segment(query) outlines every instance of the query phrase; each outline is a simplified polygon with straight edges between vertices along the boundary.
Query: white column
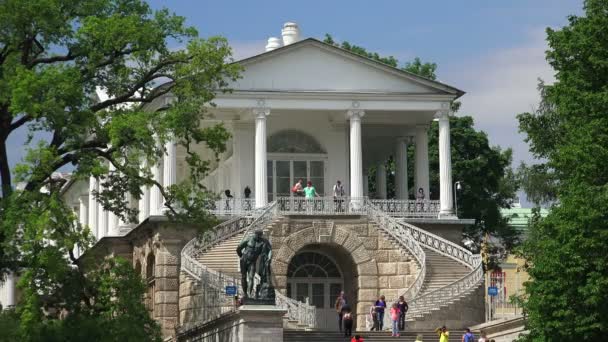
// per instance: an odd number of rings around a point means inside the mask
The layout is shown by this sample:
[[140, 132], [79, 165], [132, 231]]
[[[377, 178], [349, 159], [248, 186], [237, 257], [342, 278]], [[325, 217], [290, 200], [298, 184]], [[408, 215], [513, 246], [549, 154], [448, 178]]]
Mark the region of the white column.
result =
[[[98, 209], [98, 233], [99, 233], [97, 237], [98, 240], [108, 235], [108, 213], [103, 207], [101, 203], [97, 203]], [[102, 184], [102, 180], [99, 180], [99, 193], [103, 192], [104, 188]]]
[[[85, 226], [87, 225], [89, 220], [88, 217], [89, 207], [88, 209], [89, 203], [89, 195], [84, 194], [86, 195], [83, 195], [79, 196], [79, 210], [78, 217], [80, 225], [84, 227]], [[74, 246], [76, 247], [75, 256], [78, 257], [80, 256], [80, 249], [78, 246]]]
[[7, 301], [4, 307], [4, 309], [8, 308], [9, 307], [14, 307], [16, 304], [16, 279], [15, 274], [11, 272], [11, 273], [7, 274], [5, 282], [3, 285], [6, 289]]
[[[139, 214], [138, 219], [139, 223], [143, 222], [150, 214], [150, 187], [146, 186], [142, 186], [141, 189], [142, 194], [139, 200], [138, 205]], [[147, 168], [147, 163], [144, 163], [143, 168]], [[144, 176], [144, 172], [140, 172], [140, 176]]]
[[[150, 189], [150, 215], [161, 215], [162, 213], [163, 200], [161, 192], [157, 185], [153, 185]], [[163, 168], [164, 162], [162, 157], [151, 168], [153, 178], [158, 184], [163, 185]]]
[[255, 158], [254, 162], [255, 172], [255, 206], [258, 208], [265, 206], [268, 200], [267, 193], [267, 154], [266, 139], [267, 141], [266, 132], [266, 117], [271, 113], [269, 108], [260, 107], [253, 110], [253, 114], [255, 115]]
[[425, 198], [428, 201], [430, 194], [429, 171], [428, 146], [428, 126], [424, 125], [416, 126], [415, 147], [415, 191], [417, 196], [418, 189], [422, 188], [424, 192]]
[[376, 189], [377, 195], [379, 199], [386, 199], [387, 197], [387, 188], [386, 167], [384, 162], [380, 163], [382, 164], [377, 165], [376, 174]]
[[408, 185], [407, 162], [407, 138], [398, 138], [397, 142], [395, 158], [395, 181], [396, 199], [408, 200]]
[[[107, 235], [110, 236], [116, 236], [118, 235], [117, 230], [118, 232], [118, 216], [113, 212], [108, 210], [107, 214], [108, 218], [107, 219], [108, 221], [107, 226], [108, 224]], [[112, 163], [110, 163], [109, 168], [109, 175], [113, 175], [116, 173], [116, 169]]]
[[[170, 141], [165, 144], [166, 154], [163, 159], [163, 187], [166, 189], [172, 185], [176, 184], [176, 145], [175, 141]], [[163, 199], [163, 211], [168, 210], [165, 205], [165, 201]]]
[[88, 224], [91, 231], [93, 235], [97, 238], [99, 237], [98, 226], [98, 208], [97, 203], [95, 199], [94, 192], [98, 191], [98, 180], [94, 177], [90, 177], [89, 184], [88, 209]]
[[362, 146], [361, 119], [366, 113], [360, 109], [352, 109], [347, 112], [347, 116], [350, 121], [350, 178], [351, 192], [350, 196], [355, 198], [364, 196], [364, 185], [362, 165]]
[[449, 111], [442, 111], [438, 113], [439, 135], [439, 147], [440, 189], [440, 210], [439, 217], [454, 217], [453, 204], [452, 182], [451, 165], [451, 153], [450, 132]]

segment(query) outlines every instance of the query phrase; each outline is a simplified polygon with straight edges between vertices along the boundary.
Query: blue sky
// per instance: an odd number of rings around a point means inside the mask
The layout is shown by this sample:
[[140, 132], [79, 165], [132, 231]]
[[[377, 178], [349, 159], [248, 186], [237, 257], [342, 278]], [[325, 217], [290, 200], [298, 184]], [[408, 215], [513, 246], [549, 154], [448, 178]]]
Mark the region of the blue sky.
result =
[[439, 1], [435, 0], [415, 1], [316, 1], [240, 1], [152, 0], [151, 5], [157, 8], [166, 7], [187, 18], [188, 23], [198, 28], [201, 36], [220, 35], [227, 37], [233, 46], [237, 57], [246, 57], [263, 51], [267, 37], [280, 35], [281, 26], [286, 20], [299, 23], [303, 37], [321, 38], [329, 32], [338, 40], [345, 40], [382, 54], [393, 55], [403, 62], [418, 56], [424, 60], [438, 63], [438, 79], [466, 91], [460, 115], [473, 115], [479, 128], [487, 132], [492, 144], [514, 148], [514, 165], [521, 160], [532, 161], [527, 146], [517, 131], [516, 114], [530, 110], [538, 103], [537, 80], [541, 78], [550, 83], [553, 79], [553, 73], [543, 58], [546, 47], [544, 31], [546, 27], [559, 27], [567, 24], [568, 14], [582, 14], [582, 0]]

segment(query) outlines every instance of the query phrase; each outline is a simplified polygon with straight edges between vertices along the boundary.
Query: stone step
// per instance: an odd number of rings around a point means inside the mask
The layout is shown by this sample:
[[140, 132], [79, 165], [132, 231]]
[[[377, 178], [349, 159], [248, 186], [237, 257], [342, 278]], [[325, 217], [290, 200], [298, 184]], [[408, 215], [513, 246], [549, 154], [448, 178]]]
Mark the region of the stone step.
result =
[[[362, 331], [360, 332], [353, 332], [353, 336], [358, 334], [367, 342], [396, 341], [414, 341], [418, 335], [422, 335], [422, 341], [437, 341], [438, 339], [437, 334], [432, 331], [405, 331], [401, 333], [399, 338], [392, 337], [390, 331], [374, 332]], [[285, 330], [283, 336], [285, 342], [340, 342], [349, 341], [340, 332], [318, 331], [301, 331]], [[461, 341], [461, 333], [455, 331], [451, 333], [449, 342], [457, 342]]]

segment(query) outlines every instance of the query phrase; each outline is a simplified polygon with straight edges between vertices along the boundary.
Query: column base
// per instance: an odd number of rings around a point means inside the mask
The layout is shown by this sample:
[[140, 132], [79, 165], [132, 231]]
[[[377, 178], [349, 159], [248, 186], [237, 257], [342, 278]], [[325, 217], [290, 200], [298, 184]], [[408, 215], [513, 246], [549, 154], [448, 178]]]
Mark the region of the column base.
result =
[[438, 217], [440, 219], [455, 219], [459, 218], [455, 215], [454, 211], [447, 210], [443, 210], [439, 212]]

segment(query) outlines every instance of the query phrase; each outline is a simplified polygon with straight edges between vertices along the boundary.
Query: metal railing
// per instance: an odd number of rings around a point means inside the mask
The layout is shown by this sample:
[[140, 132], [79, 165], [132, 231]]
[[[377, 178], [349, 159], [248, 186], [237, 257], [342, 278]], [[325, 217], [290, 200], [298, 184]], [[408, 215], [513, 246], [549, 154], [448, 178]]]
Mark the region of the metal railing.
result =
[[361, 197], [362, 198], [344, 197], [337, 198], [331, 197], [317, 197], [313, 198], [297, 197], [277, 197], [278, 210], [280, 214], [285, 215], [291, 214], [292, 215], [357, 215], [366, 213], [364, 203], [367, 198]]
[[409, 302], [408, 316], [414, 316], [421, 315], [448, 303], [476, 288], [479, 283], [483, 278], [482, 260], [480, 254], [474, 254], [465, 248], [443, 238], [405, 222], [398, 222], [404, 229], [408, 230], [410, 235], [423, 246], [463, 264], [471, 269], [471, 272], [459, 279], [445, 286], [416, 297]]
[[375, 207], [389, 215], [394, 217], [407, 218], [437, 218], [440, 211], [440, 203], [436, 200], [407, 200], [385, 199], [370, 199], [370, 201]]
[[[370, 219], [378, 224], [386, 233], [390, 235], [410, 253], [416, 260], [421, 267], [417, 277], [410, 287], [406, 291], [403, 295], [407, 300], [412, 300], [419, 292], [424, 282], [426, 274], [426, 254], [416, 239], [412, 237], [409, 230], [404, 228], [401, 224], [384, 212], [375, 207], [372, 203], [368, 201], [366, 207]], [[397, 300], [395, 297], [395, 303]]]
[[[202, 322], [214, 319], [223, 314], [236, 310], [234, 299], [226, 294], [226, 286], [237, 286], [239, 294], [243, 295], [240, 279], [227, 275], [209, 268], [197, 260], [199, 256], [217, 244], [243, 232], [245, 237], [257, 230], [262, 229], [268, 225], [277, 214], [277, 202], [273, 202], [266, 207], [250, 211], [254, 216], [246, 217], [237, 217], [220, 224], [214, 229], [205, 233], [201, 238], [194, 238], [184, 246], [181, 253], [182, 269], [203, 285], [203, 308], [202, 317], [198, 317]], [[312, 328], [316, 327], [316, 310], [314, 306], [291, 299], [276, 290], [276, 306], [286, 309], [288, 319], [297, 321]]]
[[[439, 201], [431, 200], [401, 200], [367, 199], [367, 197], [356, 198], [354, 197], [342, 197], [338, 198], [330, 197], [322, 197], [308, 198], [297, 196], [282, 196], [276, 198], [280, 214], [299, 215], [347, 215], [360, 214], [364, 213], [363, 202], [367, 200], [371, 203], [378, 209], [393, 217], [402, 218], [437, 218], [440, 210]], [[211, 201], [207, 204], [207, 209], [214, 214], [218, 216], [252, 215], [255, 210], [255, 200], [250, 198], [230, 198]]]
[[255, 199], [251, 198], [225, 198], [227, 199], [222, 199], [210, 201], [206, 204], [206, 209], [218, 216], [248, 215], [250, 215], [256, 210], [255, 203]]

